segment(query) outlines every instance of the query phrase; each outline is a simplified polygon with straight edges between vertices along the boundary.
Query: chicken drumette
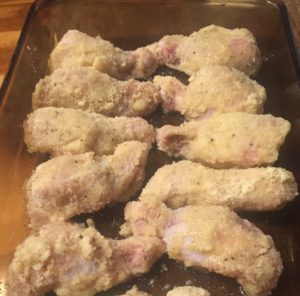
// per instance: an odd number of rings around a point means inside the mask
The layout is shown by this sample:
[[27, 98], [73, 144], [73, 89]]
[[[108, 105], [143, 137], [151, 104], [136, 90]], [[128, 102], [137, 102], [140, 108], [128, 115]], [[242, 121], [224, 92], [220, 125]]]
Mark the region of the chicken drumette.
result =
[[142, 78], [150, 76], [156, 69], [158, 65], [158, 62], [154, 54], [149, 48], [140, 48], [134, 51], [123, 51], [122, 49], [115, 47], [108, 41], [104, 40], [98, 36], [94, 38], [84, 33], [74, 30], [69, 30], [58, 43], [50, 55], [49, 63], [49, 67], [52, 71], [57, 68], [64, 67], [78, 66], [91, 67], [99, 71], [121, 80], [132, 78]]
[[78, 154], [92, 151], [97, 155], [109, 154], [113, 153], [117, 145], [126, 141], [139, 141], [151, 144], [154, 139], [154, 128], [141, 118], [136, 118], [120, 117], [110, 118], [99, 114], [68, 108], [45, 107], [36, 110], [30, 114], [24, 124], [24, 140], [30, 152], [39, 152], [50, 153], [51, 155], [72, 154]]
[[218, 206], [188, 206], [172, 211], [161, 203], [129, 202], [125, 209], [125, 217], [126, 223], [123, 227], [121, 232], [126, 235], [131, 234], [162, 238], [166, 244], [167, 252], [170, 258], [183, 262], [187, 267], [202, 268], [234, 278], [239, 282], [247, 296], [267, 296], [276, 285], [282, 270], [282, 263], [281, 258], [274, 245], [272, 238], [264, 234], [250, 222], [242, 219], [226, 207]]
[[254, 37], [251, 32], [244, 28], [231, 30], [219, 26], [212, 25], [202, 28], [198, 31], [193, 33], [189, 36], [177, 35], [168, 35], [163, 37], [160, 41], [149, 46], [148, 47], [155, 55], [160, 64], [165, 64], [170, 67], [184, 72], [189, 75], [193, 75], [205, 66], [212, 65], [221, 65], [235, 68], [249, 75], [255, 74], [261, 66], [261, 55]]
[[147, 237], [132, 237], [122, 240], [114, 240], [103, 237], [97, 230], [90, 226], [86, 228], [80, 226], [62, 222], [55, 222], [43, 226], [38, 233], [30, 236], [17, 248], [12, 262], [9, 268], [6, 283], [7, 296], [41, 296], [48, 291], [53, 290], [60, 296], [93, 296], [96, 292], [107, 290], [113, 286], [149, 271], [152, 265], [164, 252], [164, 245], [160, 239]]
[[164, 76], [156, 76], [154, 79], [154, 84], [160, 87], [160, 92], [162, 97], [164, 112], [177, 111], [184, 115], [187, 120], [205, 118], [219, 113], [234, 112], [261, 113], [263, 110], [263, 105], [266, 99], [266, 94], [265, 89], [256, 82], [252, 80], [243, 73], [235, 69], [224, 66], [206, 66], [190, 78], [190, 82], [187, 87], [174, 77]]
[[38, 166], [26, 185], [28, 215], [30, 219], [32, 228], [36, 229], [43, 225], [52, 221], [68, 219], [79, 214], [93, 212], [105, 207], [109, 203], [126, 201], [138, 191], [141, 187], [144, 179], [146, 162], [149, 149], [149, 145], [144, 143], [131, 141], [133, 142], [124, 142], [117, 147], [114, 154], [109, 156], [95, 157], [93, 152], [83, 154], [75, 155], [60, 156], [52, 159]]
[[256, 211], [260, 211], [273, 210], [281, 208], [288, 202], [292, 201], [297, 194], [297, 184], [292, 173], [284, 169], [271, 167], [263, 168], [233, 169], [218, 169], [208, 168], [200, 164], [189, 161], [181, 161], [161, 167], [148, 182], [143, 190], [139, 199], [143, 201], [162, 201], [169, 207], [173, 209], [189, 205], [220, 205], [227, 206], [232, 209]]
[[72, 67], [68, 68], [60, 68], [56, 70], [50, 75], [40, 80], [36, 86], [32, 98], [33, 109], [50, 106], [57, 107], [63, 107], [79, 109], [102, 114], [109, 116], [144, 116], [148, 115], [154, 111], [160, 101], [160, 95], [157, 88], [150, 82], [141, 82], [133, 80], [125, 81], [119, 81], [105, 74], [91, 68], [83, 67]]
[[159, 149], [167, 153], [172, 156], [181, 157], [208, 165], [209, 166], [219, 168], [230, 168], [234, 167], [245, 168], [270, 164], [274, 163], [278, 157], [278, 151], [290, 129], [290, 123], [284, 119], [270, 115], [258, 115], [239, 112], [234, 113], [225, 113], [200, 121], [191, 121], [178, 126], [173, 126], [167, 125], [157, 130], [156, 137]]

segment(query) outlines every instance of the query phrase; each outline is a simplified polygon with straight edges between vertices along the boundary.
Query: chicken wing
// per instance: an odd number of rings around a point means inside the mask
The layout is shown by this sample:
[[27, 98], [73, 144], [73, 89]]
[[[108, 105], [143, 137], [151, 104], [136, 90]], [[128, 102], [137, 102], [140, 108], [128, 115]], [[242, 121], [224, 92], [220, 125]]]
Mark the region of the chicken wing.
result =
[[178, 126], [171, 126], [167, 125], [157, 130], [156, 137], [159, 149], [167, 153], [172, 156], [181, 157], [208, 165], [217, 168], [230, 168], [234, 167], [245, 168], [270, 164], [274, 163], [278, 157], [278, 151], [290, 129], [290, 123], [284, 119], [270, 115], [257, 115], [237, 112], [235, 113], [226, 113], [218, 115], [202, 121], [191, 121]]
[[165, 112], [177, 111], [184, 115], [187, 120], [205, 118], [219, 113], [234, 112], [262, 113], [263, 109], [263, 105], [266, 99], [266, 90], [256, 82], [252, 80], [243, 73], [235, 69], [225, 66], [206, 66], [190, 78], [190, 84], [187, 86], [184, 85], [174, 77], [162, 76], [155, 76], [154, 80], [154, 84], [160, 87], [163, 104]]
[[93, 151], [96, 155], [111, 154], [117, 145], [126, 141], [139, 141], [147, 143], [151, 143], [154, 138], [154, 128], [141, 118], [135, 118], [121, 117], [109, 118], [99, 114], [67, 108], [44, 107], [36, 110], [30, 114], [24, 124], [24, 140], [27, 145], [29, 152], [40, 152], [49, 153], [54, 156], [65, 154], [78, 154]]
[[232, 209], [252, 211], [262, 211], [273, 210], [281, 208], [288, 202], [292, 201], [297, 194], [297, 184], [292, 173], [284, 169], [271, 167], [263, 168], [233, 169], [218, 169], [208, 168], [198, 163], [194, 163], [189, 161], [182, 161], [161, 167], [148, 182], [144, 188], [139, 198], [142, 202], [151, 200], [164, 202], [170, 208], [174, 209], [189, 205], [221, 205], [226, 206]]
[[47, 223], [52, 221], [68, 219], [79, 214], [93, 212], [105, 207], [108, 203], [126, 201], [132, 196], [141, 188], [145, 175], [144, 171], [150, 146], [144, 143], [131, 141], [133, 142], [124, 142], [117, 147], [113, 155], [99, 157], [95, 157], [93, 152], [83, 154], [75, 155], [60, 156], [52, 159], [38, 166], [26, 185], [27, 201], [27, 209], [30, 219], [32, 228], [36, 229]]
[[70, 68], [60, 68], [56, 70], [50, 75], [40, 80], [36, 86], [32, 98], [32, 103], [33, 109], [50, 106], [57, 107], [63, 107], [79, 109], [102, 114], [109, 116], [145, 116], [151, 114], [156, 108], [160, 101], [160, 95], [157, 88], [150, 82], [141, 82], [133, 80], [125, 81], [119, 81], [105, 74], [91, 68], [83, 67], [72, 67]]
[[[241, 285], [247, 296], [267, 296], [276, 285], [282, 270], [282, 263], [281, 258], [274, 245], [272, 238], [264, 234], [250, 222], [242, 219], [226, 207], [218, 206], [187, 206], [173, 211], [155, 203], [129, 202], [125, 209], [125, 218], [127, 222], [122, 229], [122, 234], [142, 235], [163, 238], [170, 258], [183, 262], [187, 267], [202, 268], [236, 279]], [[158, 223], [154, 218], [159, 218], [162, 223]]]
[[161, 65], [165, 64], [170, 67], [184, 72], [189, 75], [193, 75], [202, 68], [209, 65], [222, 65], [235, 68], [249, 75], [255, 74], [259, 70], [261, 63], [261, 55], [254, 37], [251, 32], [244, 28], [231, 30], [219, 26], [211, 25], [201, 29], [197, 32], [192, 33], [190, 36], [176, 35], [171, 35], [163, 37], [160, 41], [147, 47], [155, 54]]
[[[168, 292], [166, 296], [210, 296], [210, 295], [207, 291], [203, 289], [198, 287], [188, 286], [184, 286], [182, 287], [178, 287]], [[149, 294], [138, 290], [136, 286], [135, 286], [122, 296], [150, 296]]]
[[38, 233], [30, 236], [17, 248], [12, 262], [9, 268], [6, 283], [7, 296], [33, 296], [44, 295], [47, 291], [54, 290], [58, 296], [88, 296], [93, 295], [97, 292], [107, 290], [113, 286], [149, 271], [152, 265], [164, 252], [164, 246], [160, 239], [145, 237], [132, 237], [122, 240], [114, 240], [105, 238], [96, 230], [92, 227], [84, 228], [80, 226], [62, 222], [55, 222], [43, 226]]
[[82, 66], [87, 67], [91, 67], [99, 71], [121, 80], [132, 78], [144, 78], [149, 76], [156, 70], [158, 63], [154, 54], [147, 48], [140, 48], [134, 51], [123, 51], [122, 49], [115, 47], [108, 41], [104, 40], [98, 36], [94, 38], [84, 33], [74, 30], [69, 30], [58, 43], [51, 53], [49, 61], [49, 67], [51, 71], [61, 67]]

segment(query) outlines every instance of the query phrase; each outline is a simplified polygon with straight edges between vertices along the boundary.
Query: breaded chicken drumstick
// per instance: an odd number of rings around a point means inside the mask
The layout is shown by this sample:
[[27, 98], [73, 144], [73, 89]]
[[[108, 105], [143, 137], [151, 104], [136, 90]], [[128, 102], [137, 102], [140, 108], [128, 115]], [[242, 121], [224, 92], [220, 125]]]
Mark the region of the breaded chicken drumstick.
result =
[[91, 67], [99, 71], [121, 80], [133, 78], [145, 78], [153, 74], [159, 65], [166, 65], [170, 67], [184, 72], [189, 75], [193, 75], [203, 67], [209, 65], [226, 65], [237, 69], [248, 75], [256, 74], [261, 64], [261, 56], [254, 37], [247, 29], [236, 29], [232, 30], [217, 26], [212, 25], [203, 28], [189, 36], [177, 35], [169, 35], [165, 36], [159, 41], [148, 46], [137, 49], [133, 51], [124, 51], [99, 37], [94, 38], [76, 30], [69, 30], [61, 39], [53, 50], [50, 56], [49, 63], [50, 70], [54, 71], [56, 68], [78, 66]]
[[38, 233], [30, 236], [16, 249], [13, 260], [9, 268], [6, 283], [6, 296], [41, 296], [48, 291], [55, 290], [57, 296], [91, 296], [100, 291], [104, 291], [112, 287], [149, 271], [152, 265], [164, 252], [164, 246], [160, 239], [147, 237], [132, 237], [122, 240], [115, 240], [104, 238], [94, 227], [85, 227], [62, 222], [55, 222], [43, 226]]
[[82, 213], [88, 213], [93, 212], [105, 207], [109, 203], [126, 201], [136, 193], [141, 188], [145, 174], [145, 167], [150, 146], [149, 144], [132, 141], [120, 144], [116, 149], [113, 155], [99, 157], [95, 156], [93, 152], [89, 152], [84, 154], [60, 156], [52, 159], [38, 166], [29, 180], [26, 185], [27, 205], [28, 215], [30, 219], [32, 228], [36, 229], [40, 227], [44, 224], [58, 220], [65, 220]]
[[154, 84], [160, 87], [160, 91], [163, 102], [163, 107], [165, 112], [176, 111], [180, 112], [188, 120], [206, 118], [217, 114], [231, 112], [262, 113], [264, 104], [266, 99], [266, 90], [256, 82], [252, 80], [243, 73], [233, 68], [225, 66], [206, 66], [189, 79], [190, 83], [186, 86], [173, 77], [165, 76], [155, 76], [154, 80]]
[[189, 205], [222, 205], [236, 210], [259, 211], [264, 211], [280, 209], [288, 202], [292, 201], [297, 194], [297, 184], [292, 173], [284, 169], [271, 167], [261, 168], [235, 169], [215, 169], [206, 167], [200, 164], [189, 161], [181, 161], [161, 167], [148, 182], [144, 188], [139, 199], [142, 201], [162, 201], [170, 208], [174, 209]]
[[204, 120], [186, 122], [179, 126], [174, 126], [166, 125], [158, 129], [156, 137], [158, 148], [172, 156], [181, 157], [190, 160], [202, 163], [211, 167], [220, 168], [247, 168], [255, 166], [261, 166], [274, 163], [278, 157], [278, 151], [290, 129], [290, 123], [282, 118], [271, 116], [273, 115], [259, 115], [237, 112], [220, 114]]
[[125, 209], [125, 217], [126, 223], [122, 229], [122, 233], [162, 238], [166, 244], [167, 252], [170, 258], [183, 262], [187, 267], [202, 268], [236, 279], [241, 285], [247, 296], [265, 296], [270, 295], [272, 289], [276, 287], [277, 282], [282, 270], [282, 263], [281, 258], [275, 247], [271, 237], [264, 234], [250, 222], [242, 219], [228, 208], [220, 206], [188, 206], [172, 211], [161, 203], [129, 202]]
[[184, 72], [190, 76], [196, 73], [205, 66], [212, 65], [220, 65], [232, 67], [243, 72], [247, 75], [252, 75], [258, 72], [261, 64], [261, 55], [255, 39], [251, 32], [244, 28], [231, 30], [215, 25], [210, 25], [199, 30], [188, 36], [178, 35], [169, 35], [165, 36], [159, 41], [147, 47], [156, 55], [160, 64], [165, 64], [170, 67]]
[[93, 151], [96, 155], [111, 154], [115, 151], [116, 146], [126, 141], [139, 141], [151, 144], [154, 139], [154, 128], [141, 118], [116, 117], [110, 118], [99, 114], [68, 108], [45, 107], [35, 110], [33, 113], [29, 114], [27, 119], [24, 123], [24, 141], [28, 148], [29, 152], [39, 152], [48, 153], [54, 156], [65, 154], [78, 154]]
[[91, 68], [83, 67], [71, 67], [69, 68], [60, 68], [54, 71], [51, 75], [47, 76], [39, 81], [36, 86], [32, 98], [32, 103], [33, 109], [50, 106], [72, 108], [98, 113], [109, 116], [145, 116], [152, 113], [160, 102], [160, 95], [157, 87], [150, 82], [140, 82], [135, 80], [123, 81], [119, 81], [105, 74]]
[[154, 54], [150, 49], [144, 48], [140, 48], [133, 51], [123, 51], [122, 49], [112, 46], [114, 45], [98, 36], [94, 38], [82, 32], [75, 30], [68, 30], [52, 51], [49, 60], [49, 68], [53, 72], [56, 68], [78, 66], [91, 67], [101, 72], [106, 73], [112, 77], [122, 80], [133, 78], [144, 78], [149, 76], [155, 71], [158, 66], [158, 62]]

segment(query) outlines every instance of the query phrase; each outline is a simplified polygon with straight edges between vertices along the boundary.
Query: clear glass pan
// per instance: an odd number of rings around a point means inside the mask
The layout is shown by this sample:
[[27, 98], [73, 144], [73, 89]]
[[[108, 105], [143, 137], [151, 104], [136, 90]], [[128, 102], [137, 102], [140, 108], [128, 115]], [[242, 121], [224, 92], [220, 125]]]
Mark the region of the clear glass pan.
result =
[[[100, 35], [123, 49], [132, 49], [155, 41], [166, 34], [188, 34], [210, 24], [222, 25], [229, 28], [246, 27], [255, 34], [264, 57], [264, 62], [257, 80], [267, 88], [268, 100], [265, 111], [288, 119], [292, 124], [292, 130], [280, 154], [280, 160], [275, 164], [293, 171], [300, 185], [300, 113], [299, 66], [285, 6], [279, 1], [234, 1], [156, 0], [152, 1], [128, 0], [99, 1], [95, 0], [50, 0], [41, 0], [34, 3], [29, 13], [7, 74], [0, 91], [0, 278], [0, 283], [4, 281], [7, 268], [15, 248], [28, 234], [23, 187], [24, 182], [38, 163], [42, 160], [41, 156], [27, 153], [23, 141], [22, 123], [31, 109], [31, 95], [37, 81], [47, 73], [47, 59], [56, 41], [60, 39], [67, 30], [76, 28], [93, 36]], [[300, 296], [300, 203], [299, 199], [278, 212], [270, 213], [241, 213], [241, 216], [248, 218], [265, 232], [272, 235], [284, 261], [285, 268], [273, 296]], [[168, 290], [174, 286], [189, 283], [207, 288], [213, 296], [227, 296], [242, 295], [238, 286], [234, 281], [212, 273], [187, 269], [165, 257], [155, 264], [151, 273], [98, 295], [119, 295], [135, 282], [140, 288], [157, 296], [165, 295]], [[87, 217], [95, 218], [97, 226], [103, 234], [113, 237], [118, 233], [116, 227], [122, 220], [123, 204], [94, 214], [78, 217], [76, 221], [82, 221]], [[153, 149], [147, 171], [148, 179], [158, 167], [172, 160]], [[167, 121], [178, 121], [179, 118], [173, 116], [161, 118], [161, 111], [157, 111], [149, 120], [158, 127]], [[160, 266], [166, 264], [168, 271]]]

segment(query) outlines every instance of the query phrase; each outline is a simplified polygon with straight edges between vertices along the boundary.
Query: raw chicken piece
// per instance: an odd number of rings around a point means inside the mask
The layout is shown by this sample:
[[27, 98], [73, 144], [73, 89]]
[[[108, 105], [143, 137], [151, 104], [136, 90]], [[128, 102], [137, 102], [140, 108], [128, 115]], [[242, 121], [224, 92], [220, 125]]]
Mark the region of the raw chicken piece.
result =
[[124, 142], [117, 147], [114, 154], [109, 156], [95, 157], [93, 152], [77, 155], [60, 156], [52, 159], [38, 166], [26, 185], [28, 215], [31, 221], [31, 227], [36, 229], [51, 221], [68, 219], [79, 214], [93, 212], [105, 207], [108, 203], [126, 201], [132, 196], [141, 188], [145, 174], [145, 167], [150, 146], [144, 143], [131, 141], [133, 142]]
[[206, 66], [189, 79], [190, 83], [187, 87], [174, 77], [162, 76], [155, 76], [153, 83], [161, 88], [161, 94], [164, 105], [164, 112], [177, 111], [184, 115], [187, 120], [205, 118], [219, 113], [234, 112], [262, 113], [263, 109], [263, 105], [266, 99], [266, 90], [256, 82], [252, 80], [243, 73], [233, 68], [225, 66]]
[[[210, 296], [210, 294], [205, 290], [201, 288], [197, 287], [187, 286], [183, 286], [185, 287], [178, 287], [168, 292], [166, 296]], [[138, 290], [136, 286], [135, 286], [125, 294], [121, 296], [150, 296], [149, 294]]]
[[[218, 206], [187, 206], [174, 211], [162, 206], [157, 207], [156, 203], [129, 202], [125, 209], [125, 217], [126, 223], [122, 229], [123, 234], [133, 233], [134, 235], [157, 236], [163, 238], [167, 248], [167, 252], [170, 258], [183, 262], [187, 267], [202, 268], [236, 279], [241, 285], [247, 296], [268, 296], [276, 285], [282, 270], [282, 263], [281, 258], [274, 245], [272, 238], [264, 234], [250, 222], [242, 219], [226, 207]], [[152, 217], [158, 217], [165, 223], [159, 223]]]
[[145, 116], [151, 114], [156, 108], [160, 101], [160, 95], [157, 88], [150, 82], [141, 82], [133, 80], [125, 81], [119, 81], [105, 74], [91, 68], [83, 67], [73, 67], [69, 68], [60, 68], [56, 70], [50, 75], [40, 80], [36, 86], [32, 98], [32, 103], [33, 109], [49, 106], [74, 108], [98, 113], [109, 116], [117, 116], [121, 115], [128, 116]]
[[47, 291], [54, 290], [58, 296], [88, 296], [93, 295], [97, 292], [106, 290], [133, 277], [148, 272], [152, 265], [164, 252], [164, 246], [160, 239], [145, 237], [131, 237], [120, 241], [105, 238], [96, 230], [92, 227], [84, 228], [80, 226], [62, 222], [55, 222], [43, 226], [37, 234], [30, 236], [17, 248], [6, 279], [7, 296], [33, 296], [44, 295]]
[[189, 205], [199, 205], [206, 204], [227, 206], [232, 209], [256, 211], [263, 211], [279, 209], [294, 198], [297, 194], [297, 184], [292, 173], [284, 169], [271, 167], [263, 168], [233, 169], [222, 170], [218, 169], [208, 168], [200, 164], [187, 161], [181, 161], [161, 167], [148, 182], [144, 188], [139, 199], [142, 201], [162, 201], [169, 207], [173, 209]]
[[155, 56], [150, 49], [144, 48], [140, 48], [134, 51], [123, 51], [122, 49], [115, 47], [108, 41], [104, 40], [98, 36], [94, 38], [84, 33], [74, 30], [69, 30], [58, 43], [51, 53], [49, 61], [49, 67], [51, 71], [61, 67], [82, 66], [87, 67], [91, 67], [99, 71], [121, 80], [132, 78], [144, 78], [149, 76], [156, 70], [158, 63]]
[[190, 286], [186, 286], [182, 287], [178, 287], [168, 292], [166, 296], [210, 296], [210, 293], [202, 288]]
[[152, 144], [154, 137], [154, 128], [141, 118], [135, 118], [121, 117], [109, 118], [99, 114], [68, 108], [45, 107], [36, 110], [30, 114], [24, 124], [24, 140], [27, 145], [29, 152], [40, 152], [49, 153], [54, 156], [64, 154], [78, 154], [93, 151], [97, 155], [109, 154], [113, 153], [116, 146], [121, 143], [134, 140]]
[[226, 113], [218, 115], [202, 121], [191, 121], [178, 126], [173, 126], [167, 125], [157, 130], [156, 141], [157, 139], [158, 148], [172, 156], [181, 157], [208, 165], [217, 168], [230, 168], [234, 167], [245, 168], [270, 164], [274, 163], [278, 157], [278, 151], [290, 129], [290, 123], [284, 119], [270, 115], [257, 115], [237, 112], [235, 113]]
[[158, 42], [148, 46], [148, 47], [155, 55], [160, 64], [165, 64], [170, 67], [184, 72], [189, 75], [193, 75], [202, 68], [209, 65], [222, 65], [235, 68], [249, 75], [255, 74], [259, 70], [261, 63], [261, 55], [254, 37], [246, 28], [230, 30], [219, 26], [211, 25], [199, 30], [186, 37], [182, 35], [169, 35], [165, 36]]

